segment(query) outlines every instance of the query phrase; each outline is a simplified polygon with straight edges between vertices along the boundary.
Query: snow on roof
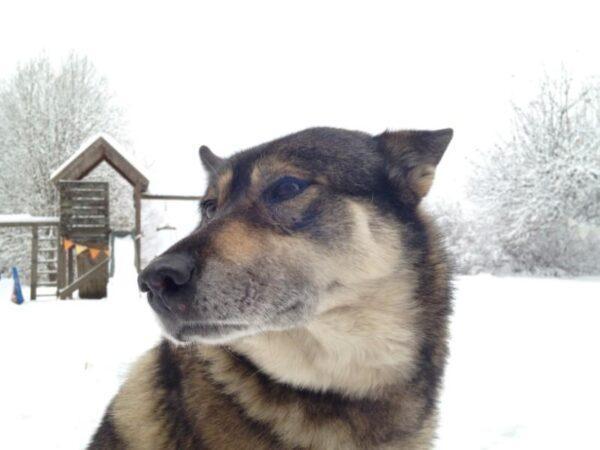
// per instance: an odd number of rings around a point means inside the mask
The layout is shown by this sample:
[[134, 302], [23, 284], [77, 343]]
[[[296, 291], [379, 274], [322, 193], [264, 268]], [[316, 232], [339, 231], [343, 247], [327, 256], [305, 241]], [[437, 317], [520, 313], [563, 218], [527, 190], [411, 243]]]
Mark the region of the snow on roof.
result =
[[[134, 164], [135, 160], [123, 148], [116, 140], [106, 133], [98, 133], [85, 140], [77, 150], [57, 168], [51, 173], [50, 179], [53, 180], [66, 170], [79, 158], [87, 151], [98, 143], [103, 141], [117, 153], [122, 164], [123, 164], [130, 169], [123, 169], [130, 172], [129, 176], [137, 177], [138, 183], [141, 179], [143, 184], [147, 187], [148, 181], [142, 173], [136, 168], [141, 166]], [[136, 174], [132, 176], [132, 170]]]
[[116, 144], [113, 138], [108, 135], [104, 133], [98, 133], [83, 141], [78, 150], [76, 151], [57, 168], [51, 173], [50, 178], [52, 179], [57, 175], [76, 159], [96, 141], [101, 138], [108, 142], [112, 146], [117, 149], [121, 152], [120, 146]]
[[32, 223], [30, 224], [53, 222], [58, 222], [60, 218], [49, 216], [32, 216], [29, 214], [0, 214], [0, 224], [19, 223]]

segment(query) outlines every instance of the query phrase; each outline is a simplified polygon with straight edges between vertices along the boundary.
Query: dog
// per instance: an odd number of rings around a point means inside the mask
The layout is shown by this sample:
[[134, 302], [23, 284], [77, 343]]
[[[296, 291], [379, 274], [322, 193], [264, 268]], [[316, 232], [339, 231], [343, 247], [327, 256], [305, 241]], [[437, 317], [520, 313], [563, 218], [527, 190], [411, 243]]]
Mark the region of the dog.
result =
[[88, 448], [92, 449], [429, 449], [435, 441], [438, 394], [447, 356], [448, 321], [451, 310], [451, 283], [449, 265], [436, 227], [420, 205], [430, 188], [437, 166], [452, 138], [452, 129], [387, 131], [379, 135], [331, 128], [312, 128], [251, 148], [224, 159], [201, 146], [200, 159], [208, 175], [208, 186], [200, 206], [202, 219], [195, 230], [149, 264], [139, 275], [139, 285], [158, 317], [166, 338], [137, 362], [108, 408]]

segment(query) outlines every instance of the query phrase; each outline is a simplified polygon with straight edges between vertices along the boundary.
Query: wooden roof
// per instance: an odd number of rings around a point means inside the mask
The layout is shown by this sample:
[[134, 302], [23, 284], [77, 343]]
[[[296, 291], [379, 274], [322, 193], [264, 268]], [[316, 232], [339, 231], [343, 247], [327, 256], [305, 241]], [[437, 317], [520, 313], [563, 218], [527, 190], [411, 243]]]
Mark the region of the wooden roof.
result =
[[80, 180], [87, 175], [102, 162], [105, 161], [133, 186], [139, 188], [141, 192], [145, 192], [148, 188], [149, 180], [129, 161], [117, 149], [118, 146], [107, 135], [98, 135], [85, 143], [81, 148], [52, 173], [51, 177], [51, 181], [55, 183], [66, 180]]

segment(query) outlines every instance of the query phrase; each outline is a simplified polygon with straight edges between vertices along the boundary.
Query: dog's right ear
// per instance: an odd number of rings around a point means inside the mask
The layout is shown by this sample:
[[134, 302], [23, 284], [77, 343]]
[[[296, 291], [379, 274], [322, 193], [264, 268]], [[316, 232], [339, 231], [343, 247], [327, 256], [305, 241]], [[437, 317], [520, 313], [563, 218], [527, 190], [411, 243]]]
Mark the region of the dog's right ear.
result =
[[216, 175], [219, 169], [223, 164], [225, 160], [215, 155], [207, 146], [203, 145], [199, 149], [199, 154], [201, 162], [206, 171], [210, 172]]
[[384, 157], [388, 178], [390, 182], [403, 202], [410, 205], [416, 205], [429, 191], [433, 181], [436, 167], [440, 161], [453, 136], [453, 130], [449, 128], [437, 130], [413, 130], [387, 131], [375, 138]]

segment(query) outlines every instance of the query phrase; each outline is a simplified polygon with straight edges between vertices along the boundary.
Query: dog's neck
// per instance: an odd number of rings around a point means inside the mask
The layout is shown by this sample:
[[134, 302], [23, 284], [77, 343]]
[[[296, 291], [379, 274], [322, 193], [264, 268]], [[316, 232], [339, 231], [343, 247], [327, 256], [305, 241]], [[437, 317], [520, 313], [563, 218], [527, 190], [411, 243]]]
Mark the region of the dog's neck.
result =
[[385, 387], [408, 380], [413, 373], [419, 345], [416, 331], [418, 310], [414, 302], [412, 284], [406, 276], [391, 276], [352, 287], [338, 287], [323, 300], [315, 318], [305, 326], [283, 331], [269, 331], [236, 341], [230, 347], [248, 358], [263, 371], [276, 380], [298, 387], [321, 391], [332, 391], [355, 397], [376, 395], [384, 391]]

